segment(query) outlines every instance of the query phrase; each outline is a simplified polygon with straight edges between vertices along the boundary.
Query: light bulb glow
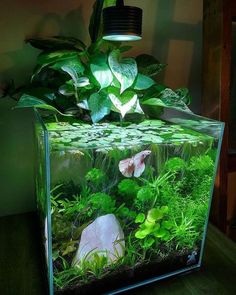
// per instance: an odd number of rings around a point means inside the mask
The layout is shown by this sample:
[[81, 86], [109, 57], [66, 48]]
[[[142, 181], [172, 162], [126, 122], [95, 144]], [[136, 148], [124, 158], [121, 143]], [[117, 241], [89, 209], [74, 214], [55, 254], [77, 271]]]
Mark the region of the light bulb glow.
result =
[[142, 39], [142, 37], [141, 36], [133, 35], [127, 35], [129, 34], [125, 35], [118, 34], [116, 35], [107, 35], [103, 36], [104, 41], [105, 40], [112, 41], [137, 41]]

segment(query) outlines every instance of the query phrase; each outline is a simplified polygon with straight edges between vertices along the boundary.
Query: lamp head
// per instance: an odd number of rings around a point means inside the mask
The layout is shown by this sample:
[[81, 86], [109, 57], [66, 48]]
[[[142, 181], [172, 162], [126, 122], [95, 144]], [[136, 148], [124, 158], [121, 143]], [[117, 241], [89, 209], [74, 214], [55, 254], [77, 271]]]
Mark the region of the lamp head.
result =
[[120, 5], [109, 7], [103, 9], [103, 39], [113, 41], [135, 41], [141, 39], [142, 31], [142, 9], [137, 7]]

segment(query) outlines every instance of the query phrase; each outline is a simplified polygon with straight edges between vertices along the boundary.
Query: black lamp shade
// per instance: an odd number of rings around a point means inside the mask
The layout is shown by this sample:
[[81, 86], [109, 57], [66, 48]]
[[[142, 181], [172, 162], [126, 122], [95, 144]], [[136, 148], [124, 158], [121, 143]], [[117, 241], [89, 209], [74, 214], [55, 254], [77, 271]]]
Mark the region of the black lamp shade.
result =
[[127, 6], [111, 6], [113, 7], [108, 7], [103, 10], [103, 39], [107, 40], [116, 41], [123, 41], [140, 40], [142, 33], [142, 9], [137, 7]]

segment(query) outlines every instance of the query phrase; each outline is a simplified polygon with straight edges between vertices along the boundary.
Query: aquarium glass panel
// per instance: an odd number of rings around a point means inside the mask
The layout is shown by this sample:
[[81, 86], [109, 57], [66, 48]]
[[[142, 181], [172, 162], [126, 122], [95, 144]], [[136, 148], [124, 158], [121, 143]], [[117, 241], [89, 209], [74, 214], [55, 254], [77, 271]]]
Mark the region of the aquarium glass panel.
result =
[[[38, 192], [43, 194], [41, 210], [51, 217], [53, 224], [47, 223], [52, 252], [49, 251], [49, 259], [53, 264], [53, 284], [55, 292], [78, 290], [79, 294], [97, 294], [109, 292], [113, 294], [136, 286], [199, 267], [201, 262], [209, 211], [223, 130], [223, 124], [185, 112], [175, 111], [165, 108], [159, 117], [137, 123], [102, 123], [91, 125], [70, 120], [56, 123], [43, 119], [49, 137], [42, 136], [48, 155], [45, 162], [45, 148], [41, 148], [44, 153], [39, 155], [39, 159], [50, 179], [50, 191], [45, 191], [40, 187], [45, 181], [40, 182]], [[41, 132], [38, 136], [40, 141]]]
[[50, 167], [49, 156], [48, 147], [49, 149], [48, 140], [48, 134], [44, 124], [38, 112], [35, 110], [35, 126], [34, 130], [35, 134], [35, 152], [36, 156], [35, 161], [35, 167], [36, 171], [35, 175], [35, 191], [37, 199], [37, 206], [40, 223], [41, 227], [41, 231], [43, 240], [43, 245], [45, 252], [45, 261], [47, 272], [48, 279], [49, 283], [50, 294], [54, 293], [53, 292], [53, 283], [52, 260], [52, 252], [51, 248], [52, 244], [51, 239], [51, 229], [50, 190], [50, 182], [49, 178], [50, 174]]

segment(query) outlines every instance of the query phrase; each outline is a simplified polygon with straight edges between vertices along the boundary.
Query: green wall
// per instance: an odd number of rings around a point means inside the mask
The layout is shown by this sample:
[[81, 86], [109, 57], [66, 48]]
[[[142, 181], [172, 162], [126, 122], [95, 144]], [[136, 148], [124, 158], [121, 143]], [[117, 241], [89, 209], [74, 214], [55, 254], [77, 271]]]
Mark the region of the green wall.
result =
[[0, 139], [1, 137], [0, 146], [0, 216], [4, 215], [13, 214], [30, 211], [35, 208], [34, 187], [34, 153], [33, 151], [34, 147], [33, 143], [32, 114], [32, 110], [12, 110], [13, 102], [9, 99], [0, 100]]

